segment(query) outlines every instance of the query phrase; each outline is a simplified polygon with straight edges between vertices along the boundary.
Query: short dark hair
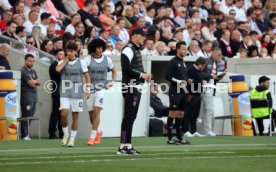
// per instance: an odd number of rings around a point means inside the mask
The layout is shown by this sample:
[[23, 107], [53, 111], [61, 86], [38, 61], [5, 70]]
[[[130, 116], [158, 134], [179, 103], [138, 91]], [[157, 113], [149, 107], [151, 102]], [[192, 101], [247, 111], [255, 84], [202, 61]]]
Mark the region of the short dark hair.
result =
[[73, 42], [69, 42], [66, 46], [65, 49], [68, 50], [68, 49], [71, 50], [77, 51], [78, 50], [78, 46]]
[[261, 76], [258, 80], [258, 83], [261, 84], [262, 83], [270, 80], [271, 79], [265, 76]]
[[254, 35], [258, 35], [258, 32], [254, 30], [250, 31], [249, 35], [250, 33], [250, 36]]
[[104, 52], [106, 48], [106, 44], [102, 39], [96, 38], [98, 39], [94, 39], [89, 43], [88, 48], [89, 55], [90, 54], [94, 53], [96, 52], [96, 48], [98, 47], [102, 47]]
[[6, 25], [8, 28], [11, 24], [15, 23], [13, 24], [17, 24], [13, 21], [8, 21]]
[[34, 58], [35, 57], [31, 54], [26, 54], [24, 58], [26, 61], [30, 56], [30, 58]]
[[53, 55], [57, 55], [60, 51], [63, 51], [63, 49], [57, 49], [53, 51]]
[[24, 26], [17, 26], [16, 29], [15, 33], [18, 34], [21, 32], [23, 32], [25, 28]]
[[41, 14], [40, 17], [41, 21], [44, 21], [42, 20], [47, 19], [51, 17], [51, 14], [46, 12], [45, 12]]
[[186, 45], [187, 44], [183, 41], [181, 41], [176, 44], [176, 49], [180, 49], [182, 45]]
[[207, 64], [207, 61], [204, 59], [206, 58], [200, 57], [195, 61], [195, 65], [203, 65]]
[[59, 41], [63, 41], [62, 37], [54, 37], [56, 38], [52, 39], [53, 44], [54, 43]]
[[93, 3], [93, 1], [91, 0], [86, 0], [84, 4], [84, 6], [87, 6]]

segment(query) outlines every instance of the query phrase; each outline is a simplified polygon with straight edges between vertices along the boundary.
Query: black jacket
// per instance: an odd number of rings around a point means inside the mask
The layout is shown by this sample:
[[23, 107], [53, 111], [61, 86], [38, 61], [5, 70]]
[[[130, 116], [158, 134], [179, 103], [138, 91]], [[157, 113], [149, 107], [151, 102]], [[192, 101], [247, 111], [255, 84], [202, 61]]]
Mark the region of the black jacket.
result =
[[58, 61], [53, 61], [55, 62], [52, 62], [49, 68], [49, 72], [50, 78], [52, 81], [52, 88], [53, 92], [52, 93], [52, 97], [58, 96], [59, 98], [59, 92], [61, 77], [61, 73], [58, 73], [56, 70], [56, 66], [58, 65]]
[[177, 84], [174, 80], [173, 82], [173, 78], [178, 80], [187, 81], [187, 71], [186, 66], [184, 60], [176, 56], [170, 60], [168, 65], [166, 74], [165, 79], [169, 81], [173, 86], [177, 86]]

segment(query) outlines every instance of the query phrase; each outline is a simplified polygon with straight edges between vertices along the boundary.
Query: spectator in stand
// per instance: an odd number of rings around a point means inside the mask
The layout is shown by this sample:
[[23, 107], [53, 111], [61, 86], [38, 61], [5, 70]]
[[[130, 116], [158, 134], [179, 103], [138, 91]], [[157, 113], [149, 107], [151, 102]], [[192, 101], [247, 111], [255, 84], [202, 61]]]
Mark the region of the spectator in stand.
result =
[[196, 25], [192, 24], [191, 24], [187, 26], [187, 29], [183, 30], [183, 41], [187, 43], [188, 46], [190, 42], [193, 37], [195, 29], [196, 29]]
[[121, 54], [121, 52], [125, 44], [122, 42], [124, 41], [118, 40], [115, 45], [115, 47], [112, 52], [112, 55], [116, 56], [120, 56]]
[[107, 30], [103, 29], [98, 33], [100, 33], [99, 38], [105, 41], [106, 43], [108, 40], [109, 36], [109, 32]]
[[276, 48], [275, 44], [271, 44], [271, 45], [267, 47], [268, 53], [269, 56], [274, 59], [276, 58]]
[[203, 56], [201, 57], [207, 58], [211, 57], [211, 52], [213, 45], [211, 41], [207, 40], [205, 40], [202, 45], [202, 50], [201, 50], [203, 54]]
[[148, 35], [148, 39], [152, 39], [154, 42], [155, 43], [159, 41], [160, 41], [161, 35], [160, 34], [160, 30], [158, 29], [153, 29], [155, 30], [151, 30]]
[[91, 13], [92, 14], [91, 21], [97, 32], [99, 32], [102, 28], [103, 30], [103, 27], [99, 19], [99, 9], [98, 5], [94, 4], [93, 4], [92, 8]]
[[155, 14], [155, 9], [151, 7], [148, 7], [146, 11], [145, 19], [147, 23], [148, 26], [152, 25], [153, 23], [154, 18]]
[[174, 32], [174, 36], [173, 38], [169, 40], [168, 46], [170, 49], [171, 50], [167, 53], [170, 55], [176, 55], [176, 46], [177, 42], [179, 42], [183, 40], [183, 35], [182, 30], [178, 30]]
[[[203, 22], [206, 22], [208, 17], [208, 13], [207, 10], [201, 8], [202, 4], [202, 0], [194, 0], [193, 5], [193, 9], [198, 10], [199, 12], [200, 17]], [[217, 3], [219, 2], [214, 2], [214, 4]], [[213, 9], [216, 10], [218, 9]]]
[[94, 39], [96, 38], [96, 28], [94, 27], [89, 27], [85, 29], [84, 32], [85, 43], [84, 46], [87, 47], [90, 42]]
[[240, 48], [237, 54], [235, 54], [237, 55], [232, 58], [247, 58], [247, 55], [248, 51], [246, 49], [242, 48]]
[[71, 33], [67, 32], [65, 32], [62, 37], [64, 45], [63, 43], [63, 49], [65, 49], [66, 45], [76, 39]]
[[85, 44], [85, 39], [83, 34], [85, 29], [84, 26], [85, 25], [81, 22], [79, 22], [75, 24], [75, 37], [81, 40], [83, 45]]
[[21, 1], [19, 0], [18, 1], [17, 0], [13, 9], [13, 13], [16, 14], [22, 14], [23, 16], [24, 12], [24, 2]]
[[45, 38], [43, 39], [47, 39], [52, 40], [56, 38], [57, 37], [58, 37], [55, 33], [55, 29], [54, 28], [55, 26], [50, 24], [47, 29], [47, 34]]
[[66, 27], [65, 32], [68, 32], [72, 34], [73, 36], [75, 33], [75, 29], [74, 25], [82, 20], [81, 19], [81, 18], [79, 14], [77, 12], [75, 15], [74, 13], [71, 17], [71, 23]]
[[272, 44], [270, 35], [265, 33], [265, 35], [264, 33], [261, 39], [261, 47], [263, 48], [267, 48], [267, 47], [271, 45], [269, 44]]
[[40, 46], [42, 42], [44, 39], [44, 38], [41, 33], [41, 28], [38, 26], [34, 26], [32, 30], [32, 33], [31, 34], [35, 40], [37, 48], [40, 49]]
[[116, 23], [119, 27], [120, 28], [119, 35], [118, 34], [119, 39], [123, 41], [124, 44], [128, 43], [128, 42], [130, 38], [128, 32], [125, 28], [125, 19], [123, 17], [119, 17], [116, 21]]
[[23, 16], [19, 14], [15, 14], [12, 18], [12, 19], [17, 25], [18, 26], [22, 26], [24, 22], [24, 20]]
[[44, 40], [41, 44], [41, 50], [49, 54], [52, 52], [53, 48], [53, 42], [50, 40]]
[[25, 26], [27, 34], [28, 35], [30, 35], [32, 32], [34, 26], [37, 25], [37, 21], [39, 17], [39, 12], [35, 10], [31, 10], [28, 15], [29, 16], [29, 20], [26, 20], [23, 25], [24, 26]]
[[6, 43], [2, 43], [4, 44], [0, 44], [0, 70], [11, 70], [11, 68], [8, 60], [7, 59], [8, 54], [9, 56], [10, 50], [10, 45]]
[[203, 54], [199, 46], [199, 42], [197, 40], [193, 40], [190, 42], [189, 49], [187, 52], [187, 56], [193, 59], [194, 60], [195, 60], [200, 57], [203, 57]]
[[[7, 28], [5, 32], [2, 33], [2, 35], [3, 35], [10, 38], [17, 40], [17, 38], [15, 36], [16, 27], [17, 27], [16, 23], [12, 21], [9, 21], [7, 24]], [[9, 40], [8, 42], [10, 42]]]
[[227, 28], [230, 32], [231, 34], [235, 28], [235, 20], [231, 18], [228, 18], [227, 21]]
[[140, 16], [144, 17], [145, 16], [141, 13], [140, 12], [140, 5], [138, 3], [134, 3], [133, 6], [133, 14], [135, 18], [142, 17]]
[[253, 30], [254, 31], [250, 31], [249, 36], [250, 34], [250, 45], [254, 45], [257, 46], [259, 51], [261, 50], [261, 43], [258, 38], [258, 32]]
[[128, 29], [132, 28], [133, 24], [135, 24], [136, 21], [134, 17], [133, 16], [133, 7], [128, 5], [126, 7], [125, 5], [122, 15], [124, 17], [125, 23], [125, 29], [130, 30]]
[[254, 8], [252, 7], [248, 9], [246, 13], [247, 15], [247, 20], [249, 24], [250, 28], [250, 30], [258, 32], [259, 35], [262, 35], [262, 32], [257, 25], [256, 20], [255, 22], [256, 18], [257, 13], [256, 13]]
[[248, 49], [248, 58], [253, 58], [254, 59], [259, 58], [259, 56], [258, 47], [253, 45], [251, 46], [249, 46]]
[[120, 27], [118, 25], [114, 25], [113, 27], [112, 25], [111, 32], [111, 33], [108, 40], [112, 43], [113, 47], [115, 47], [116, 42], [121, 39], [119, 39]]
[[[83, 56], [84, 50], [83, 52], [84, 48], [83, 50], [83, 45], [80, 39], [76, 39], [73, 41], [78, 48], [77, 49], [77, 56], [80, 57], [81, 57], [82, 54]], [[87, 55], [87, 54], [88, 53], [84, 54]]]
[[26, 30], [24, 26], [17, 26], [16, 28], [15, 35], [14, 35], [19, 42], [25, 43], [26, 35]]
[[225, 0], [224, 2], [223, 0], [220, 6], [220, 11], [222, 11], [226, 16], [230, 14], [231, 13], [229, 13], [232, 8], [233, 10], [233, 0]]
[[171, 40], [172, 36], [173, 35], [171, 30], [168, 28], [163, 28], [162, 31], [161, 37], [160, 41], [164, 42], [167, 46], [170, 40]]
[[30, 54], [32, 54], [37, 60], [39, 57], [39, 52], [32, 47], [36, 47], [34, 38], [30, 35], [26, 37], [26, 44], [28, 45], [24, 50], [25, 53]]
[[12, 20], [13, 13], [9, 10], [4, 10], [3, 16], [0, 20], [0, 27], [1, 31], [6, 31], [7, 23]]
[[115, 12], [114, 12], [117, 17], [124, 15], [122, 14], [126, 6], [132, 6], [133, 4], [133, 2], [131, 1], [123, 0], [119, 0], [119, 2], [118, 0], [116, 4], [115, 2]]
[[242, 39], [241, 34], [238, 30], [234, 30], [231, 35], [230, 44], [232, 52], [232, 56], [228, 56], [231, 57], [233, 57], [238, 51], [238, 50], [241, 46], [241, 41]]
[[269, 22], [264, 16], [261, 10], [257, 10], [256, 13], [256, 17], [257, 15], [256, 19], [256, 23], [261, 32], [264, 33], [269, 27]]
[[217, 39], [219, 41], [221, 38], [223, 30], [227, 29], [227, 25], [226, 21], [222, 21], [220, 22], [216, 22], [218, 23], [218, 27], [216, 31], [215, 30], [214, 35]]
[[109, 41], [107, 41], [106, 44], [106, 48], [104, 52], [103, 51], [103, 55], [108, 56], [112, 55], [113, 47], [112, 43]]
[[59, 49], [62, 49], [63, 47], [63, 39], [60, 37], [56, 37], [56, 38], [52, 40], [53, 45], [53, 49], [50, 54], [55, 55], [54, 52]]
[[270, 59], [272, 58], [268, 55], [268, 51], [267, 48], [261, 48], [260, 57], [261, 58], [266, 59]]
[[222, 32], [222, 36], [220, 40], [219, 41], [220, 46], [221, 50], [223, 56], [228, 57], [233, 57], [234, 55], [233, 51], [230, 44], [230, 34], [229, 30], [223, 30]]
[[151, 39], [146, 39], [145, 41], [144, 48], [141, 52], [142, 55], [145, 56], [150, 56], [155, 54], [154, 51], [154, 41]]
[[49, 13], [42, 13], [40, 17], [41, 21], [39, 25], [38, 25], [41, 29], [41, 34], [45, 37], [47, 34], [47, 28], [49, 27], [51, 14]]
[[246, 16], [245, 11], [243, 7], [244, 7], [244, 0], [236, 0], [235, 3], [235, 4], [233, 8], [236, 12], [236, 16], [235, 17], [236, 21], [246, 21]]
[[92, 0], [89, 0], [85, 1], [84, 7], [79, 10], [78, 11], [79, 16], [80, 14], [81, 20], [84, 24], [86, 28], [87, 27], [93, 26], [91, 19], [92, 18], [92, 14], [89, 12], [92, 10], [93, 4]]
[[110, 33], [111, 29], [112, 26], [116, 24], [116, 22], [113, 17], [111, 13], [111, 7], [108, 5], [106, 5], [105, 7], [104, 5], [103, 12], [99, 17], [99, 19], [103, 27]]
[[155, 43], [154, 48], [154, 55], [157, 56], [162, 56], [167, 55], [167, 52], [171, 50], [165, 45], [167, 44], [163, 43], [165, 42], [159, 41]]
[[203, 37], [205, 40], [214, 41], [218, 39], [214, 36], [214, 32], [216, 31], [216, 26], [217, 26], [216, 22], [215, 22], [211, 20], [212, 21], [209, 21], [207, 22], [207, 26], [205, 26], [201, 29]]
[[229, 12], [229, 18], [234, 19], [232, 20], [237, 20], [235, 19], [236, 15], [236, 11], [233, 9], [232, 8]]
[[241, 49], [242, 48], [245, 48], [247, 50], [250, 45], [250, 35], [247, 33], [243, 33], [242, 36], [242, 40], [240, 44]]
[[177, 15], [174, 19], [175, 22], [180, 26], [186, 25], [185, 24], [186, 19], [187, 15], [187, 12], [185, 7], [181, 6], [178, 8], [177, 9]]
[[132, 32], [135, 28], [141, 27], [142, 29], [143, 27], [144, 32], [148, 31], [147, 30], [145, 27], [146, 22], [144, 17], [138, 17], [137, 21], [136, 22], [131, 28], [131, 30], [130, 28], [128, 32], [130, 36]]

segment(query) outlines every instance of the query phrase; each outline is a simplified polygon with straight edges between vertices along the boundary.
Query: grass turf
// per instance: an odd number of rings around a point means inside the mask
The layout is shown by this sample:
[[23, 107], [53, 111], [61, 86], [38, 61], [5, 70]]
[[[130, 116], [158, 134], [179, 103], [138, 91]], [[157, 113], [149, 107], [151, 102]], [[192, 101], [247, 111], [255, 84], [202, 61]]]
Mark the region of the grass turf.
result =
[[175, 146], [167, 145], [165, 137], [147, 138], [149, 137], [135, 138], [133, 140], [134, 147], [144, 154], [137, 156], [122, 156], [116, 155], [117, 147], [119, 142], [119, 138], [102, 138], [102, 144], [91, 147], [86, 146], [86, 139], [78, 139], [75, 144], [75, 148], [69, 148], [60, 146], [60, 140], [46, 140], [18, 141], [0, 141], [0, 171], [24, 171], [70, 171], [74, 172], [79, 171], [110, 171], [127, 172], [131, 171], [136, 172], [184, 171], [203, 171], [212, 172], [217, 171], [219, 172], [224, 171], [235, 172], [239, 171], [262, 172], [276, 172], [276, 164], [274, 161], [276, 157], [276, 137], [217, 137], [191, 138], [192, 145], [179, 145]]

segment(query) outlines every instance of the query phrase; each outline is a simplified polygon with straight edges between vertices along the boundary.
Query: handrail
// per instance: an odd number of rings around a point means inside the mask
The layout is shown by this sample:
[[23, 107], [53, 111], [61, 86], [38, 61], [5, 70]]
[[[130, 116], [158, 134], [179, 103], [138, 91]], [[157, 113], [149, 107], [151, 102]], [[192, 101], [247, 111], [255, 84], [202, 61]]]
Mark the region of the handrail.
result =
[[19, 42], [19, 41], [8, 37], [4, 35], [0, 34], [0, 43], [8, 43], [13, 49], [18, 50], [19, 53], [27, 54], [28, 53], [27, 50], [30, 50], [33, 55], [35, 56], [38, 61], [46, 62], [47, 63], [51, 63], [55, 58], [54, 56], [43, 51], [37, 48], [22, 42]]

